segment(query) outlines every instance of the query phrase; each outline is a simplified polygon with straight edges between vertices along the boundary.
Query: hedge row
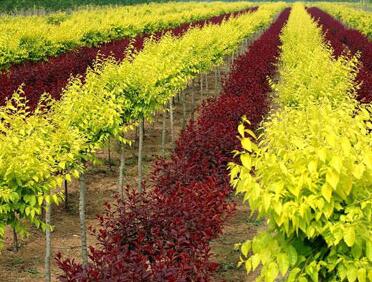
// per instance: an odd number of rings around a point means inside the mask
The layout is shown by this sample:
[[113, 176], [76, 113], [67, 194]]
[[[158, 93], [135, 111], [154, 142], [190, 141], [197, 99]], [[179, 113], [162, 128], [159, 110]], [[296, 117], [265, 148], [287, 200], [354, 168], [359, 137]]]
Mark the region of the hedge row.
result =
[[86, 269], [72, 259], [65, 259], [58, 255], [57, 261], [64, 274], [59, 277], [61, 281], [163, 281], [209, 281], [211, 273], [218, 266], [210, 261], [209, 241], [221, 234], [224, 219], [232, 210], [233, 206], [227, 198], [231, 191], [228, 180], [227, 163], [232, 160], [231, 151], [239, 146], [235, 130], [243, 114], [249, 115], [256, 126], [268, 109], [268, 85], [267, 76], [272, 76], [275, 72], [274, 64], [279, 53], [279, 34], [289, 15], [289, 9], [286, 9], [264, 34], [252, 44], [249, 50], [235, 61], [232, 72], [226, 81], [222, 96], [214, 100], [208, 101], [201, 106], [199, 118], [195, 122], [191, 122], [181, 135], [170, 160], [160, 160], [155, 164], [152, 177], [153, 189], [138, 194], [128, 187], [127, 198], [123, 203], [119, 199], [114, 206], [107, 205], [105, 214], [99, 217], [99, 228], [93, 231], [99, 243], [98, 247], [90, 247], [90, 262]]
[[362, 64], [360, 67], [357, 78], [357, 82], [361, 84], [360, 88], [357, 92], [357, 99], [362, 102], [367, 103], [372, 102], [372, 42], [369, 41], [367, 36], [363, 35], [360, 31], [348, 28], [331, 16], [318, 8], [314, 7], [308, 9], [308, 11], [313, 18], [318, 21], [322, 28], [326, 39], [331, 44], [334, 54], [337, 58], [342, 54], [350, 50], [353, 55], [360, 51], [360, 60]]
[[68, 52], [56, 57], [52, 58], [45, 62], [27, 62], [20, 65], [16, 65], [10, 68], [9, 71], [5, 71], [0, 74], [0, 105], [3, 105], [8, 98], [23, 84], [23, 88], [31, 107], [35, 107], [43, 92], [48, 92], [54, 99], [59, 99], [62, 93], [62, 90], [66, 85], [71, 76], [84, 76], [88, 67], [92, 67], [94, 62], [98, 55], [103, 58], [111, 56], [120, 61], [124, 59], [125, 55], [125, 50], [130, 46], [137, 51], [141, 50], [144, 46], [144, 42], [152, 36], [159, 39], [164, 33], [169, 32], [176, 36], [180, 36], [193, 27], [199, 26], [200, 27], [210, 24], [219, 24], [231, 17], [236, 16], [249, 11], [255, 11], [258, 7], [254, 7], [246, 10], [212, 17], [210, 19], [197, 21], [192, 23], [185, 23], [175, 28], [170, 29], [152, 34], [147, 34], [139, 35], [133, 39], [127, 38], [106, 43], [98, 47], [82, 47], [76, 50]]

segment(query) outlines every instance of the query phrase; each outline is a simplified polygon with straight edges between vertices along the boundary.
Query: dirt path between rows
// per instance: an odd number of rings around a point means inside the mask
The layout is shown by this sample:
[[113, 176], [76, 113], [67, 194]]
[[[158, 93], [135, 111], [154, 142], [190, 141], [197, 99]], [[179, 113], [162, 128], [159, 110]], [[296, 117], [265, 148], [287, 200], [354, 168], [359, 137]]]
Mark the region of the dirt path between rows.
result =
[[[211, 243], [213, 257], [221, 266], [213, 277], [213, 281], [254, 281], [254, 276], [247, 276], [244, 270], [235, 268], [240, 254], [232, 247], [237, 243], [253, 236], [261, 225], [261, 221], [249, 220], [246, 208], [241, 204], [239, 199], [234, 199], [237, 203], [237, 211], [225, 224], [225, 231], [222, 236]], [[4, 248], [0, 253], [0, 282], [16, 282], [20, 281], [35, 282], [44, 281], [44, 234], [38, 230], [31, 228], [29, 237], [21, 239], [21, 249], [15, 253], [12, 249], [12, 231], [7, 229]], [[119, 165], [119, 155], [117, 145], [111, 142], [110, 151], [110, 166], [108, 160], [108, 148], [97, 154], [102, 163], [90, 169], [87, 174], [87, 226], [97, 226], [96, 215], [102, 212], [104, 203], [112, 200], [113, 193], [117, 191], [117, 180]], [[78, 183], [75, 179], [69, 186], [69, 207], [66, 211], [62, 204], [52, 209], [52, 223], [55, 227], [52, 237], [53, 258], [57, 252], [62, 252], [64, 256], [73, 257], [80, 261], [80, 239], [78, 205]], [[144, 155], [144, 171], [145, 179], [151, 169], [151, 164], [161, 153], [161, 141], [162, 119], [159, 114], [152, 124], [145, 124]], [[208, 89], [205, 89], [206, 84], [204, 80], [204, 90], [200, 94], [200, 79], [197, 80], [185, 91], [187, 120], [191, 117], [192, 93], [195, 98], [195, 106], [200, 105], [202, 101], [217, 95], [221, 87], [214, 71], [207, 75]], [[126, 183], [136, 186], [137, 168], [137, 143], [126, 149]], [[183, 106], [181, 102], [175, 99], [174, 116], [175, 133], [177, 137], [182, 129]], [[166, 155], [169, 156], [172, 150], [169, 133], [169, 117], [167, 123], [167, 132]], [[52, 281], [56, 281], [60, 272], [53, 260], [52, 271]], [[228, 63], [220, 68], [222, 75], [228, 71]], [[94, 243], [94, 238], [88, 235], [88, 244]]]

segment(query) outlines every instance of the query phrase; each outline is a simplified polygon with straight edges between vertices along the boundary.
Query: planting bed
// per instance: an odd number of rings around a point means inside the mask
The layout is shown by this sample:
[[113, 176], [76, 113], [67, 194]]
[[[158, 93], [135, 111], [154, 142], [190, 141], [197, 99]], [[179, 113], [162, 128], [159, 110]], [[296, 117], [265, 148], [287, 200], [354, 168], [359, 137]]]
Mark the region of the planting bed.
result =
[[218, 266], [210, 261], [210, 251], [209, 242], [221, 234], [224, 220], [233, 207], [227, 196], [231, 193], [226, 166], [228, 161], [232, 160], [231, 151], [240, 144], [235, 131], [242, 115], [247, 114], [253, 118], [253, 126], [256, 126], [268, 109], [268, 97], [269, 87], [266, 76], [273, 76], [275, 72], [274, 64], [279, 51], [279, 33], [290, 13], [287, 8], [269, 29], [250, 47], [249, 51], [235, 61], [232, 72], [225, 84], [222, 96], [201, 106], [198, 120], [190, 123], [180, 136], [170, 160], [160, 160], [155, 163], [151, 184], [151, 190], [140, 195], [130, 190], [127, 201], [108, 207], [106, 212], [100, 219], [100, 227], [95, 236], [100, 243], [98, 247], [91, 247], [91, 262], [85, 272], [79, 263], [67, 259], [59, 258], [59, 265], [65, 273], [61, 278], [71, 282], [76, 277], [84, 277], [89, 280], [102, 279], [125, 281], [165, 281], [194, 280], [202, 281], [210, 279], [210, 271], [216, 270]]

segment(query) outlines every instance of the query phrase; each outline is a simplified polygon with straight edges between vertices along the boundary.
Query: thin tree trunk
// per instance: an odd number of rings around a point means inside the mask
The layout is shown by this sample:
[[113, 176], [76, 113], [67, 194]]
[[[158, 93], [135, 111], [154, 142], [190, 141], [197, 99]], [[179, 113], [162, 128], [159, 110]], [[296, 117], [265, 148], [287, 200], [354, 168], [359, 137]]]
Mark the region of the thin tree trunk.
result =
[[112, 170], [112, 166], [111, 163], [112, 165], [111, 154], [111, 138], [109, 138], [108, 141], [108, 163], [110, 171]]
[[163, 158], [165, 154], [165, 150], [166, 134], [166, 114], [167, 116], [166, 110], [164, 110], [163, 115], [162, 125], [161, 142], [161, 147]]
[[172, 98], [171, 98], [169, 103], [170, 117], [170, 129], [171, 141], [172, 146], [174, 142], [174, 126], [173, 111], [173, 107]]
[[142, 182], [143, 178], [142, 173], [142, 158], [143, 140], [143, 130], [144, 118], [142, 118], [138, 127], [139, 135], [138, 155], [138, 190], [141, 194], [142, 190]]
[[52, 246], [51, 241], [51, 226], [50, 228], [51, 222], [51, 204], [49, 203], [45, 203], [45, 221], [47, 225], [49, 225], [46, 230], [46, 237], [45, 256], [45, 280], [46, 282], [50, 282], [51, 280], [51, 255], [52, 249], [51, 251]]
[[218, 68], [218, 90], [220, 93], [222, 86], [222, 79], [221, 70], [222, 69]]
[[67, 210], [68, 210], [68, 184], [67, 180], [64, 180], [64, 197], [65, 195], [64, 200], [64, 209]]
[[203, 74], [200, 74], [200, 95], [203, 96]]
[[81, 243], [81, 247], [82, 263], [83, 267], [87, 266], [88, 262], [87, 240], [86, 222], [86, 213], [85, 215], [86, 207], [86, 184], [85, 175], [81, 174], [79, 181], [80, 187], [79, 209], [80, 223]]
[[182, 127], [185, 128], [186, 124], [186, 93], [184, 92], [182, 96], [182, 108], [183, 110], [182, 115]]
[[12, 230], [13, 228], [13, 250], [14, 252], [18, 252], [19, 248], [19, 245], [17, 232], [15, 228], [13, 226]]
[[194, 115], [195, 105], [195, 101], [194, 88], [191, 93], [191, 98], [192, 100], [191, 105], [192, 103], [191, 107], [192, 105], [191, 110], [191, 119], [194, 120]]
[[120, 143], [120, 162], [119, 173], [118, 188], [118, 192], [121, 198], [121, 200], [124, 200], [124, 186], [125, 168], [125, 147], [123, 143]]
[[218, 71], [217, 67], [214, 71], [214, 75], [215, 85], [214, 83], [215, 94], [218, 95]]
[[209, 84], [208, 81], [208, 73], [206, 73], [205, 76], [205, 91], [207, 95], [208, 93]]

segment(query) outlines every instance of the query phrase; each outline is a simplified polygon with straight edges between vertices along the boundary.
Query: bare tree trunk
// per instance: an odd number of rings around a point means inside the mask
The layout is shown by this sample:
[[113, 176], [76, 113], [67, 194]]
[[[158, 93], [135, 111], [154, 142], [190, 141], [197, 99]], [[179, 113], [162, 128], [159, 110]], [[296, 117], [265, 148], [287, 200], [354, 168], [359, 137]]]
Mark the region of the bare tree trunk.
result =
[[203, 96], [203, 74], [200, 74], [200, 95]]
[[51, 247], [52, 249], [51, 240], [51, 226], [50, 228], [51, 222], [51, 209], [52, 207], [50, 203], [45, 203], [45, 221], [48, 226], [47, 225], [46, 232], [46, 236], [45, 255], [45, 280], [46, 282], [50, 282], [51, 280], [51, 251], [52, 253]]
[[174, 127], [173, 110], [173, 104], [172, 97], [169, 102], [170, 118], [170, 129], [171, 141], [172, 146], [174, 142]]
[[81, 243], [81, 247], [82, 263], [83, 267], [87, 266], [88, 262], [87, 240], [86, 221], [86, 213], [85, 215], [86, 207], [86, 184], [85, 175], [81, 173], [79, 181], [80, 187], [79, 208], [80, 223]]
[[67, 210], [68, 210], [68, 184], [67, 180], [64, 180], [63, 184], [64, 186], [64, 209]]
[[214, 71], [214, 78], [215, 82], [214, 86], [215, 94], [218, 95], [218, 71], [217, 67]]
[[120, 164], [119, 171], [118, 188], [118, 192], [121, 198], [121, 200], [124, 200], [124, 186], [125, 168], [125, 147], [123, 143], [120, 143]]
[[166, 110], [164, 110], [163, 115], [162, 127], [161, 140], [161, 146], [162, 154], [164, 157], [165, 153], [165, 149], [166, 129]]
[[208, 90], [209, 86], [208, 79], [208, 73], [206, 73], [205, 76], [205, 91], [208, 96]]
[[220, 92], [222, 88], [222, 79], [221, 70], [222, 69], [218, 68], [218, 92]]
[[186, 93], [184, 92], [182, 96], [182, 108], [183, 110], [182, 115], [182, 127], [185, 128], [186, 124]]
[[111, 172], [112, 170], [112, 166], [111, 151], [111, 137], [109, 137], [108, 142], [108, 165]]
[[19, 245], [17, 232], [15, 228], [14, 227], [12, 228], [13, 232], [13, 250], [14, 252], [18, 252], [19, 248]]
[[195, 103], [195, 101], [194, 88], [193, 90], [192, 88], [191, 97], [192, 100], [191, 105], [192, 103], [191, 112], [191, 119], [194, 120]]
[[143, 141], [143, 132], [144, 118], [142, 118], [138, 127], [139, 134], [139, 138], [138, 155], [138, 190], [141, 194], [142, 190], [142, 182], [143, 178], [142, 173], [142, 159]]

